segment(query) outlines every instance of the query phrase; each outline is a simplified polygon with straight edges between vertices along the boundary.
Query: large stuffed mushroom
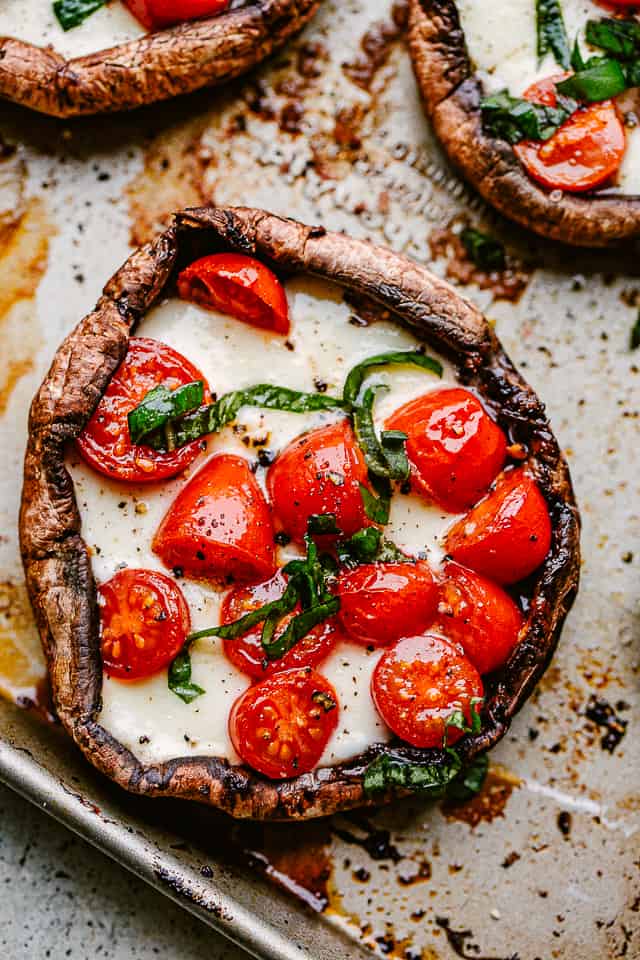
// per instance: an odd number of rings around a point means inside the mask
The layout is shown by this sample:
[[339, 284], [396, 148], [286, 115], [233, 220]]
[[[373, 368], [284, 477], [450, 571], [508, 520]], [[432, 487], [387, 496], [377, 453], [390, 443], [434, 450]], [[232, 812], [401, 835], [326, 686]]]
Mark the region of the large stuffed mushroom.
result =
[[240, 818], [299, 819], [393, 799], [413, 790], [432, 794], [501, 739], [549, 663], [579, 583], [579, 520], [567, 467], [537, 396], [516, 372], [484, 318], [443, 281], [390, 250], [252, 209], [201, 208], [178, 213], [173, 226], [131, 257], [106, 286], [100, 301], [61, 346], [31, 408], [20, 527], [25, 574], [49, 667], [55, 708], [67, 731], [94, 765], [130, 792], [200, 800]]

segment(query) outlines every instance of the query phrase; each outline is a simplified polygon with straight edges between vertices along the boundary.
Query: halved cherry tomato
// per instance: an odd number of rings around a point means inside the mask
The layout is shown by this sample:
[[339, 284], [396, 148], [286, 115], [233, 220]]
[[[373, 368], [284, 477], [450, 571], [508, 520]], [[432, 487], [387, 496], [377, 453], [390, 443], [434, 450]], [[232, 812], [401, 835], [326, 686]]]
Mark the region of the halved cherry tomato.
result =
[[337, 696], [331, 684], [322, 675], [307, 667], [281, 672], [249, 688], [233, 705], [229, 719], [229, 733], [235, 749], [246, 764], [271, 779], [283, 779], [309, 772], [316, 767], [338, 722], [339, 708]]
[[364, 645], [387, 646], [401, 637], [419, 634], [432, 624], [435, 619], [438, 601], [438, 588], [431, 570], [426, 561], [414, 563], [386, 563], [363, 565], [340, 576], [338, 587], [340, 602], [339, 619], [353, 640]]
[[[321, 623], [303, 638], [286, 654], [278, 661], [266, 661], [261, 639], [262, 624], [252, 629], [240, 637], [223, 641], [224, 652], [229, 660], [243, 672], [255, 679], [262, 679], [277, 672], [298, 667], [315, 666], [327, 657], [343, 634], [334, 618]], [[272, 579], [256, 585], [237, 588], [228, 593], [223, 602], [220, 620], [222, 624], [232, 623], [248, 613], [282, 596], [286, 587], [287, 579], [279, 570]], [[300, 610], [299, 605], [292, 613], [284, 618], [276, 633], [276, 637], [280, 635], [290, 621]]]
[[101, 646], [104, 669], [109, 676], [131, 680], [153, 675], [169, 664], [180, 651], [190, 630], [190, 617], [188, 607], [180, 590], [170, 578], [161, 573], [145, 569], [123, 569], [99, 587], [98, 594], [101, 619]]
[[502, 584], [512, 584], [527, 577], [543, 562], [550, 548], [552, 535], [551, 522], [546, 502], [535, 481], [524, 467], [507, 471], [500, 476], [493, 491], [450, 529], [446, 542], [446, 550], [456, 561]]
[[[621, 164], [626, 148], [625, 132], [613, 100], [605, 100], [579, 108], [547, 141], [524, 140], [514, 146], [514, 151], [531, 177], [546, 187], [574, 192], [581, 192], [595, 188], [613, 175]], [[569, 74], [560, 74], [545, 79], [528, 88], [523, 95], [525, 99], [555, 107], [557, 99], [555, 84], [566, 78]]]
[[[445, 722], [455, 711], [462, 711], [469, 725], [471, 721], [471, 699], [483, 697], [483, 685], [476, 668], [451, 644], [437, 636], [428, 634], [401, 639], [384, 652], [373, 673], [371, 692], [376, 706], [384, 721], [397, 736], [414, 746], [422, 748], [443, 746], [445, 733]], [[452, 744], [463, 735], [456, 727], [447, 727], [447, 743]]]
[[267, 477], [267, 485], [276, 516], [285, 532], [296, 541], [303, 541], [309, 515], [335, 513], [337, 525], [345, 536], [349, 536], [370, 523], [365, 513], [360, 486], [368, 484], [367, 467], [348, 420], [341, 421], [315, 430], [295, 440], [283, 450], [269, 470]]
[[168, 510], [153, 540], [152, 548], [168, 567], [179, 568], [188, 576], [205, 580], [247, 581], [266, 578], [274, 573], [274, 534], [269, 507], [247, 461], [240, 457], [223, 454], [213, 457], [186, 485]]
[[484, 494], [504, 465], [507, 445], [504, 433], [486, 412], [477, 398], [467, 390], [460, 388], [435, 390], [410, 402], [393, 414], [386, 423], [387, 429], [404, 431], [408, 436], [406, 447], [415, 480], [427, 496], [448, 512], [457, 513], [469, 508]]
[[205, 400], [209, 399], [208, 387], [200, 371], [183, 356], [165, 344], [149, 338], [132, 338], [129, 343], [127, 354], [113, 376], [92, 417], [78, 438], [77, 445], [83, 459], [99, 472], [114, 479], [135, 483], [153, 482], [174, 476], [190, 465], [202, 448], [202, 441], [194, 441], [170, 453], [160, 453], [145, 445], [133, 445], [130, 440], [127, 421], [127, 414], [139, 404], [150, 389], [162, 384], [172, 389], [196, 380], [203, 380], [205, 385]]
[[178, 278], [178, 292], [183, 299], [193, 301], [206, 308], [219, 311], [251, 325], [285, 335], [289, 333], [290, 326], [286, 293], [281, 283], [274, 273], [260, 261], [244, 255], [230, 253], [210, 255], [197, 260], [182, 271]]
[[184, 21], [192, 20], [216, 15], [226, 9], [229, 5], [230, 0], [125, 0], [125, 4], [146, 29], [152, 30], [159, 29]]
[[503, 665], [517, 644], [520, 630], [523, 624], [523, 616], [511, 597], [498, 585], [474, 572], [455, 563], [448, 563], [445, 568], [437, 621], [442, 631], [448, 639], [462, 646], [466, 655], [481, 674], [490, 673]]

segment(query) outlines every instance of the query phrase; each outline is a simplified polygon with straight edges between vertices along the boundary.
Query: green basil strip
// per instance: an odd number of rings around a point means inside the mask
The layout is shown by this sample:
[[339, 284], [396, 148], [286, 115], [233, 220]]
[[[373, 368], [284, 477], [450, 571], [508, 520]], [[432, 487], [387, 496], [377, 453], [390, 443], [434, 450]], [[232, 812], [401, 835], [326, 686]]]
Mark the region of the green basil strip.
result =
[[447, 787], [446, 792], [447, 798], [457, 803], [465, 802], [471, 799], [481, 791], [487, 775], [489, 764], [489, 756], [485, 753], [476, 757], [456, 775]]
[[272, 660], [280, 659], [317, 625], [336, 614], [340, 607], [339, 597], [333, 597], [299, 614], [293, 618], [279, 637], [267, 644], [263, 643], [267, 659]]
[[376, 759], [364, 769], [363, 788], [366, 795], [371, 795], [394, 789], [407, 790], [420, 794], [431, 795], [435, 797], [441, 796], [446, 788], [462, 770], [462, 763], [457, 753], [452, 750], [447, 752], [447, 759], [440, 763], [418, 763], [386, 753]]
[[[240, 409], [245, 405], [298, 413], [342, 409], [344, 405], [342, 400], [322, 394], [311, 394], [269, 384], [261, 384], [244, 390], [234, 391], [224, 395], [218, 400], [171, 422], [175, 447], [180, 447], [189, 442], [219, 431], [225, 426], [235, 420]], [[148, 435], [146, 443], [158, 450], [166, 449], [164, 436], [160, 433]]]
[[182, 649], [170, 665], [168, 673], [168, 688], [187, 704], [191, 703], [195, 699], [205, 693], [205, 690], [191, 681], [192, 671], [190, 648], [195, 636], [191, 635], [187, 639]]
[[598, 20], [588, 20], [586, 25], [585, 36], [588, 43], [604, 50], [612, 57], [623, 60], [632, 60], [640, 57], [640, 23], [635, 20], [624, 20], [612, 18], [602, 18]]
[[376, 355], [366, 359], [351, 370], [346, 378], [343, 390], [343, 402], [346, 407], [351, 407], [356, 403], [365, 378], [372, 368], [391, 365], [402, 365], [407, 364], [417, 366], [442, 378], [443, 370], [442, 365], [435, 359], [419, 351], [412, 351], [392, 352]]
[[582, 56], [578, 37], [576, 37], [572, 51], [570, 68], [575, 72], [584, 71], [586, 64]]
[[536, 5], [537, 31], [537, 53], [540, 62], [549, 52], [553, 53], [556, 62], [567, 69], [570, 63], [569, 43], [559, 0], [537, 0]]
[[640, 345], [640, 310], [639, 310], [633, 327], [631, 331], [630, 340], [630, 350], [636, 350]]
[[366, 527], [358, 531], [348, 540], [339, 542], [336, 549], [340, 563], [352, 569], [361, 564], [377, 562], [388, 563], [415, 563], [414, 559], [402, 552], [395, 544], [383, 537], [382, 533], [377, 527]]
[[482, 100], [480, 104], [484, 131], [497, 138], [503, 139], [514, 145], [524, 139], [547, 141], [557, 130], [578, 108], [578, 104], [575, 100], [559, 95], [556, 107], [533, 103], [524, 99], [513, 97], [505, 90]]
[[53, 4], [53, 10], [55, 15], [63, 30], [67, 31], [78, 26], [92, 14], [105, 5], [106, 0], [56, 0]]
[[376, 487], [381, 486], [374, 481], [383, 481], [385, 485], [383, 489], [379, 491], [379, 496], [377, 497], [362, 483], [358, 484], [366, 516], [375, 523], [385, 525], [389, 522], [391, 495], [391, 487], [389, 481], [374, 476], [370, 478]]
[[[128, 414], [128, 427], [132, 443], [139, 444], [147, 434], [161, 430], [167, 425], [169, 421], [197, 408], [202, 404], [204, 392], [203, 381], [193, 381], [182, 386], [173, 391], [164, 386], [160, 385], [147, 393], [142, 402]], [[167, 448], [171, 449], [170, 445], [167, 441]]]
[[282, 597], [268, 603], [256, 610], [250, 612], [238, 620], [229, 624], [212, 627], [190, 634], [188, 638], [190, 642], [203, 638], [212, 637], [219, 637], [223, 639], [235, 639], [243, 635], [250, 629], [264, 622], [273, 614], [277, 612], [279, 620], [293, 610], [298, 600], [297, 586], [290, 581]]
[[586, 103], [599, 102], [617, 96], [627, 89], [627, 78], [621, 65], [616, 59], [598, 58], [596, 63], [574, 74], [556, 85], [556, 89], [560, 94]]
[[501, 243], [488, 235], [474, 228], [465, 228], [460, 235], [461, 241], [473, 263], [482, 270], [488, 272], [496, 270], [504, 270], [506, 266], [505, 250]]
[[315, 535], [338, 535], [342, 532], [337, 525], [335, 513], [317, 514], [309, 516], [307, 525], [308, 533]]

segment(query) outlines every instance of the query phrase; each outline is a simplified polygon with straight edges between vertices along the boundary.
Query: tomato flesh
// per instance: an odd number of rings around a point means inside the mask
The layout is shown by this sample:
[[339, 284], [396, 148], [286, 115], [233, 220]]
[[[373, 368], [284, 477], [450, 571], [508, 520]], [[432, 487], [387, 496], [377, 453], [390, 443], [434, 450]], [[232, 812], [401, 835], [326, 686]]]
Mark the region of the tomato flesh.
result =
[[[470, 725], [472, 699], [483, 697], [483, 686], [478, 670], [451, 644], [436, 635], [422, 635], [401, 639], [385, 650], [373, 673], [371, 692], [377, 709], [385, 722], [398, 737], [414, 746], [422, 748], [443, 746], [446, 720], [456, 711], [461, 711]], [[462, 736], [462, 731], [453, 727], [447, 727], [447, 743], [452, 744]]]
[[363, 527], [371, 524], [365, 512], [359, 485], [368, 485], [367, 467], [348, 420], [341, 421], [315, 430], [295, 440], [283, 450], [268, 471], [267, 486], [277, 519], [285, 532], [295, 540], [301, 542], [306, 531], [308, 517], [315, 514], [335, 513], [337, 525], [345, 536], [350, 536]]
[[193, 301], [208, 309], [212, 309], [259, 328], [284, 335], [289, 334], [290, 326], [287, 297], [284, 288], [274, 273], [262, 263], [254, 258], [238, 254], [214, 254], [199, 259], [183, 270], [178, 277], [178, 293], [183, 299]]
[[[334, 619], [324, 621], [312, 630], [279, 660], [267, 662], [261, 640], [262, 624], [248, 631], [239, 638], [223, 640], [223, 648], [226, 656], [236, 667], [254, 679], [259, 680], [285, 670], [298, 667], [315, 666], [331, 653], [342, 634]], [[274, 577], [262, 583], [246, 587], [238, 587], [225, 596], [221, 610], [221, 623], [226, 624], [234, 622], [250, 612], [282, 596], [286, 587], [287, 579], [279, 570]], [[301, 609], [299, 604], [293, 612], [284, 618], [275, 634], [279, 637], [290, 621]]]
[[225, 10], [229, 5], [230, 0], [125, 0], [126, 5], [132, 13], [147, 30], [154, 30], [164, 28], [183, 21], [187, 21], [216, 15]]
[[185, 470], [202, 451], [202, 441], [194, 441], [172, 452], [162, 453], [142, 444], [131, 444], [127, 419], [128, 413], [138, 405], [149, 391], [161, 384], [173, 389], [196, 380], [203, 380], [205, 388], [205, 400], [209, 399], [208, 387], [200, 371], [179, 353], [161, 342], [148, 338], [132, 338], [129, 343], [127, 354], [113, 376], [93, 415], [77, 440], [77, 447], [84, 460], [97, 471], [113, 479], [134, 483], [147, 483], [169, 478]]
[[508, 594], [498, 585], [474, 572], [455, 563], [448, 563], [445, 568], [438, 611], [438, 623], [445, 636], [462, 647], [466, 656], [481, 674], [491, 673], [504, 665], [517, 644], [523, 623], [521, 611]]
[[270, 779], [283, 779], [307, 773], [316, 767], [338, 722], [339, 708], [337, 696], [331, 684], [320, 674], [307, 667], [280, 672], [249, 688], [233, 705], [229, 720], [230, 737], [237, 752], [246, 764]]
[[505, 434], [488, 415], [477, 398], [470, 392], [461, 388], [437, 390], [413, 400], [394, 413], [386, 423], [387, 429], [404, 431], [408, 436], [406, 447], [415, 480], [424, 493], [446, 511], [454, 513], [462, 512], [477, 502], [484, 494], [504, 465], [507, 447]]
[[152, 676], [168, 665], [180, 651], [190, 630], [190, 617], [188, 607], [180, 590], [170, 578], [156, 571], [141, 569], [123, 569], [99, 587], [98, 598], [101, 620], [101, 647], [104, 670], [109, 676], [129, 680]]
[[386, 646], [403, 636], [419, 634], [432, 624], [435, 619], [438, 601], [438, 587], [430, 567], [424, 561], [415, 563], [387, 563], [362, 565], [341, 575], [338, 588], [340, 603], [339, 619], [352, 640], [363, 645]]
[[233, 455], [221, 454], [212, 458], [186, 485], [168, 510], [153, 540], [153, 550], [169, 568], [180, 568], [187, 575], [196, 579], [222, 581], [243, 581], [264, 579], [274, 573], [274, 535], [270, 511], [263, 494], [245, 459]]
[[513, 584], [527, 577], [537, 569], [546, 557], [551, 544], [552, 533], [551, 522], [546, 502], [535, 481], [523, 467], [504, 472], [497, 482], [494, 490], [451, 528], [446, 539], [446, 552], [461, 565], [468, 567], [501, 584]]
[[[524, 140], [514, 146], [514, 150], [530, 177], [548, 188], [576, 192], [591, 190], [613, 176], [621, 164], [626, 148], [625, 131], [613, 101], [607, 100], [581, 107], [546, 141]], [[557, 100], [555, 85], [569, 75], [561, 74], [546, 79], [530, 87], [524, 94], [525, 99], [555, 107]]]

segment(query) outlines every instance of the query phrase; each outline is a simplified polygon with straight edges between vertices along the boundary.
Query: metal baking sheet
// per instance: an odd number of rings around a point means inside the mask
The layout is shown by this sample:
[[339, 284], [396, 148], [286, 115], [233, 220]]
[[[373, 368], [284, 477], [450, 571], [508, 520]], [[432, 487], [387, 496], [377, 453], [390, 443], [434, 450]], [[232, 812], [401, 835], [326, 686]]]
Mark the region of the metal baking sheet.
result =
[[[57, 729], [8, 703], [0, 703], [0, 778], [259, 957], [327, 959], [365, 954], [417, 960], [447, 960], [457, 955], [488, 960], [640, 958], [638, 675], [637, 587], [640, 558], [637, 422], [640, 412], [640, 353], [631, 352], [629, 338], [640, 304], [637, 252], [588, 254], [541, 242], [492, 216], [447, 167], [421, 113], [403, 37], [403, 5], [385, 0], [327, 0], [315, 21], [283, 54], [225, 92], [211, 91], [131, 115], [65, 124], [3, 105], [0, 120], [3, 148], [0, 163], [0, 432], [4, 461], [0, 490], [0, 687], [25, 701], [36, 698], [42, 667], [25, 603], [14, 531], [28, 403], [60, 339], [93, 304], [102, 284], [135, 243], [143, 241], [179, 206], [208, 201], [257, 205], [384, 243], [466, 283], [464, 290], [491, 317], [509, 352], [548, 405], [556, 432], [567, 451], [584, 519], [583, 587], [550, 670], [492, 759], [492, 771], [482, 796], [460, 809], [409, 801], [376, 813], [281, 829], [234, 825], [209, 811], [157, 801], [132, 800], [94, 772]], [[518, 302], [500, 300], [500, 290], [456, 258], [451, 226], [463, 222], [489, 229], [523, 265], [516, 280], [523, 288]]]

